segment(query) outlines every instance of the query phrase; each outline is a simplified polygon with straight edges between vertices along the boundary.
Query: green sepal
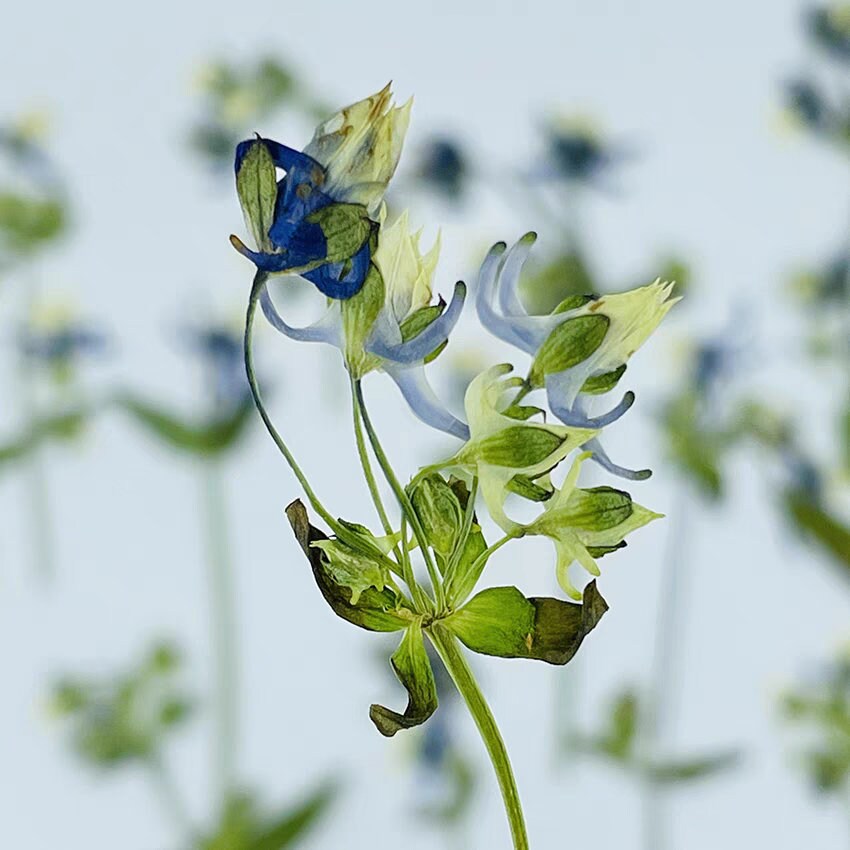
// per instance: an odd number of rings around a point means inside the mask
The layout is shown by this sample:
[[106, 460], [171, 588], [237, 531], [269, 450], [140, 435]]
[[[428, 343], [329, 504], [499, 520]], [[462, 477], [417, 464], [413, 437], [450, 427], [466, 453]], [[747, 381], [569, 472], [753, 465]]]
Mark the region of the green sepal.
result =
[[566, 312], [577, 309], [594, 300], [595, 297], [591, 295], [585, 295], [575, 294], [567, 297], [558, 304], [551, 312], [552, 315], [560, 314]]
[[378, 704], [373, 704], [370, 708], [369, 716], [380, 733], [389, 738], [402, 729], [408, 729], [423, 723], [436, 711], [438, 703], [434, 674], [425, 647], [420, 619], [409, 624], [399, 646], [391, 658], [391, 664], [396, 676], [408, 693], [408, 703], [403, 715]]
[[586, 587], [581, 605], [547, 597], [525, 597], [516, 587], [502, 587], [490, 588], [479, 593], [460, 609], [441, 621], [471, 650], [482, 654], [508, 658], [524, 658], [544, 661], [556, 665], [564, 665], [575, 655], [585, 637], [597, 624], [609, 607], [592, 581]]
[[[457, 557], [455, 567], [445, 578], [444, 588], [447, 600], [453, 607], [465, 601], [472, 592], [486, 565], [486, 560], [479, 561], [480, 557], [488, 548], [482, 531], [477, 521], [477, 517], [473, 514], [471, 527], [462, 551]], [[470, 493], [465, 482], [458, 478], [452, 477], [448, 482], [457, 497], [464, 514], [469, 504]]]
[[600, 486], [586, 489], [576, 488], [570, 496], [566, 505], [559, 509], [559, 520], [570, 527], [590, 531], [604, 531], [615, 527], [626, 521], [633, 513], [632, 497], [626, 492], [607, 486]]
[[330, 539], [321, 530], [311, 525], [306, 509], [300, 500], [295, 500], [286, 509], [286, 514], [298, 542], [308, 559], [316, 582], [325, 600], [339, 617], [366, 630], [384, 632], [400, 631], [408, 626], [413, 614], [390, 587], [380, 591], [369, 587], [360, 592], [356, 605], [352, 603], [353, 590], [337, 581], [328, 566], [326, 555], [313, 544]]
[[407, 488], [416, 513], [419, 518], [427, 538], [435, 552], [444, 558], [448, 557], [454, 550], [462, 527], [464, 511], [456, 494], [447, 482], [437, 473], [431, 473], [419, 479]]
[[614, 389], [627, 368], [626, 364], [622, 364], [621, 366], [612, 371], [589, 377], [582, 386], [581, 392], [591, 394], [604, 394]]
[[535, 388], [544, 386], [546, 375], [560, 372], [573, 367], [590, 357], [601, 345], [611, 323], [606, 315], [585, 315], [567, 319], [550, 333], [537, 353], [528, 376], [528, 383]]
[[507, 483], [507, 489], [511, 492], [530, 501], [541, 502], [547, 501], [554, 494], [554, 489], [551, 485], [547, 487], [542, 486], [527, 476], [521, 475], [516, 475]]
[[445, 307], [445, 301], [441, 299], [438, 304], [423, 307], [413, 312], [402, 321], [399, 327], [403, 343], [416, 337], [441, 315]]
[[564, 438], [541, 426], [529, 425], [518, 425], [513, 427], [504, 428], [497, 433], [478, 441], [474, 448], [477, 458], [485, 463], [510, 468], [532, 467], [540, 463], [557, 451], [564, 442]]
[[355, 379], [360, 378], [372, 369], [379, 367], [381, 360], [365, 352], [365, 343], [381, 310], [384, 305], [386, 290], [382, 274], [376, 265], [372, 262], [362, 288], [353, 296], [340, 302], [345, 343], [345, 358], [350, 373]]
[[270, 251], [271, 247], [268, 234], [273, 222], [277, 195], [277, 180], [275, 164], [267, 147], [259, 138], [245, 153], [236, 176], [237, 192], [246, 222], [251, 230], [258, 249], [262, 251]]
[[534, 416], [539, 414], [545, 416], [545, 411], [541, 408], [531, 405], [513, 404], [503, 410], [502, 414], [516, 420], [522, 421], [526, 421]]
[[[445, 308], [445, 302], [441, 297], [439, 303], [435, 305], [431, 305], [420, 308], [404, 319], [399, 326], [403, 343], [413, 339], [441, 315]], [[425, 365], [432, 362], [445, 350], [449, 340], [445, 340], [424, 358]]]
[[201, 456], [210, 456], [219, 454], [233, 447], [244, 433], [249, 422], [253, 419], [254, 407], [251, 400], [247, 399], [226, 418], [199, 424], [193, 424], [139, 397], [125, 395], [117, 398], [117, 404], [130, 415], [151, 434], [172, 448]]
[[592, 558], [597, 559], [626, 547], [627, 545], [627, 540], [622, 540], [615, 544], [607, 546], [586, 546], [588, 552]]
[[306, 217], [307, 222], [318, 225], [322, 230], [327, 245], [325, 257], [326, 262], [332, 263], [343, 262], [353, 257], [363, 246], [370, 237], [377, 226], [369, 217], [366, 208], [360, 204], [332, 203], [322, 207]]
[[365, 590], [372, 588], [382, 592], [390, 582], [390, 574], [386, 566], [381, 562], [366, 556], [339, 540], [329, 539], [312, 543], [313, 548], [318, 548], [324, 553], [326, 566], [334, 582], [349, 589], [351, 593], [350, 601], [352, 606], [357, 606], [360, 596]]

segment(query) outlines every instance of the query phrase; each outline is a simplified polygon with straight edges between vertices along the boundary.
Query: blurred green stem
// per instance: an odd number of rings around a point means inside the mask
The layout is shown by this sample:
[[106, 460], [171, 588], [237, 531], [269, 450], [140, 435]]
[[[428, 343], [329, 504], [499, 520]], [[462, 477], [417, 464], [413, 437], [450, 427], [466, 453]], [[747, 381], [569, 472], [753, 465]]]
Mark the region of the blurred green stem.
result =
[[159, 753], [150, 756], [145, 763], [150, 781], [165, 814], [179, 833], [181, 842], [186, 841], [193, 841], [195, 834], [195, 828], [178, 788]]
[[214, 662], [215, 694], [214, 702], [215, 716], [213, 735], [213, 777], [217, 798], [223, 811], [234, 789], [238, 743], [238, 704], [239, 680], [234, 578], [233, 574], [222, 471], [219, 458], [212, 458], [203, 462], [202, 489], [202, 503], [206, 559], [209, 571], [210, 617], [210, 630]]
[[520, 798], [507, 750], [493, 715], [454, 635], [436, 622], [428, 629], [427, 633], [469, 710], [483, 740], [493, 765], [502, 795], [509, 823], [515, 850], [528, 850], [529, 844]]
[[[691, 496], [687, 481], [681, 480], [674, 503], [677, 507], [676, 519], [671, 523], [663, 565], [656, 623], [653, 661], [642, 715], [640, 746], [643, 760], [648, 766], [658, 757], [663, 735], [673, 729], [681, 682], [681, 662], [683, 646], [683, 630], [686, 590], [684, 583], [687, 568], [686, 543], [689, 537], [689, 514]], [[642, 775], [643, 850], [663, 850], [670, 845], [667, 823], [665, 791], [653, 778], [648, 768]]]
[[[54, 576], [54, 553], [52, 521], [47, 477], [42, 447], [36, 442], [25, 457], [25, 471], [29, 511], [30, 543], [33, 571], [45, 582]], [[17, 352], [19, 407], [24, 428], [30, 432], [37, 427], [40, 413], [36, 396], [36, 373], [31, 359], [19, 345]], [[39, 288], [35, 280], [29, 282], [24, 306], [22, 328], [28, 325], [38, 298]]]

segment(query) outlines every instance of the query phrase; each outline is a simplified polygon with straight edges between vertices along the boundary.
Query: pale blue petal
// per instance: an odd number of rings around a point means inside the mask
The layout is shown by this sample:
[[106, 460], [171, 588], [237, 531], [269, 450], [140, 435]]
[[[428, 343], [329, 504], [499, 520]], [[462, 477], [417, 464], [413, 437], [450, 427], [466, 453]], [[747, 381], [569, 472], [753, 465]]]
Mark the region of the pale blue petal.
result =
[[[532, 242], [525, 238], [514, 245], [502, 261], [506, 245], [500, 242], [493, 246], [482, 264], [479, 274], [476, 295], [476, 309], [481, 323], [493, 335], [533, 356], [554, 328], [564, 321], [564, 316], [528, 316], [518, 301], [518, 295], [511, 296], [506, 290], [514, 289], [518, 283], [520, 268], [526, 258]], [[502, 315], [493, 305], [497, 295], [507, 303], [520, 311], [509, 316]]]
[[507, 253], [503, 261], [498, 278], [498, 295], [499, 307], [506, 318], [527, 316], [527, 312], [519, 297], [518, 290], [522, 269], [536, 240], [536, 233], [530, 232], [520, 239]]
[[319, 342], [341, 347], [340, 326], [340, 321], [337, 307], [333, 304], [324, 316], [314, 324], [306, 327], [293, 327], [286, 323], [279, 314], [265, 286], [260, 295], [260, 305], [265, 316], [271, 325], [286, 336], [297, 341], [308, 342]]
[[629, 391], [624, 395], [619, 404], [606, 413], [596, 417], [590, 417], [581, 409], [581, 405], [578, 401], [571, 407], [562, 404], [551, 390], [548, 394], [549, 405], [554, 415], [566, 425], [572, 427], [599, 429], [611, 424], [627, 412], [634, 402], [635, 396], [633, 392]]
[[647, 469], [639, 470], [633, 470], [614, 464], [610, 459], [597, 438], [595, 438], [583, 444], [582, 448], [592, 453], [592, 459], [610, 473], [619, 477], [635, 481], [640, 481], [648, 479], [652, 474], [651, 470]]
[[449, 412], [439, 400], [428, 382], [423, 365], [406, 368], [388, 365], [383, 369], [395, 382], [416, 417], [429, 426], [447, 433], [464, 441], [468, 440], [470, 435], [468, 426]]
[[[367, 351], [386, 360], [408, 365], [422, 361], [448, 339], [461, 314], [467, 291], [464, 283], [460, 281], [456, 283], [451, 302], [441, 315], [416, 336], [406, 342], [392, 342], [385, 323], [377, 323], [365, 346]], [[400, 333], [395, 333], [396, 338], [400, 337]]]

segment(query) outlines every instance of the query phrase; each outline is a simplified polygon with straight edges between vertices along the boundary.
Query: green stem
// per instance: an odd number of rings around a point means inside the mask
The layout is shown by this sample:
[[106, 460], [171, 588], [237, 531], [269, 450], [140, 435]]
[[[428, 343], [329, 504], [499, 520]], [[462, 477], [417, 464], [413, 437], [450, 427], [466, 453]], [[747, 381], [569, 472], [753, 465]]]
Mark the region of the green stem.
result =
[[[30, 514], [30, 537], [34, 571], [43, 581], [49, 581], [54, 575], [54, 556], [53, 533], [48, 485], [42, 447], [36, 441], [26, 457], [26, 483]], [[25, 428], [31, 433], [38, 431], [40, 413], [35, 395], [35, 371], [28, 355], [24, 351], [18, 350], [18, 389], [20, 397], [20, 408]], [[33, 307], [38, 297], [38, 284], [34, 280], [29, 289], [25, 308], [27, 313], [26, 322], [30, 321]]]
[[221, 468], [217, 459], [205, 462], [202, 489], [204, 530], [207, 547], [206, 559], [209, 569], [211, 645], [213, 650], [215, 687], [215, 718], [212, 755], [216, 795], [223, 811], [234, 789], [238, 743], [238, 704], [239, 682], [234, 582]]
[[196, 830], [178, 788], [159, 754], [154, 754], [147, 759], [145, 763], [150, 781], [165, 814], [179, 832], [183, 840], [194, 842]]
[[427, 539], [419, 519], [407, 494], [399, 482], [385, 453], [366, 409], [363, 397], [362, 386], [359, 380], [354, 380], [355, 399], [359, 413], [376, 457], [386, 478], [411, 526], [423, 556], [434, 591], [438, 612], [446, 612], [446, 603], [443, 585], [429, 548]]
[[[686, 548], [689, 537], [689, 518], [690, 496], [686, 483], [682, 480], [675, 503], [678, 507], [676, 522], [670, 527], [663, 567], [656, 625], [654, 654], [640, 733], [640, 748], [644, 761], [648, 764], [658, 756], [662, 742], [662, 733], [673, 729], [681, 682], [681, 653], [687, 596], [684, 582], [688, 577]], [[663, 787], [656, 782], [648, 771], [644, 771], [642, 779], [643, 845], [647, 850], [663, 850], [671, 844], [668, 833], [666, 794]]]
[[357, 404], [355, 387], [353, 378], [351, 382], [353, 419], [356, 444], [359, 458], [366, 482], [376, 510], [385, 533], [390, 536], [394, 533], [383, 503], [367, 452], [359, 409]]
[[486, 701], [454, 635], [438, 623], [434, 623], [427, 632], [435, 648], [469, 710], [482, 738], [493, 765], [503, 798], [515, 850], [528, 850], [529, 845], [525, 823], [517, 786], [507, 751], [494, 717]]
[[246, 313], [246, 321], [243, 345], [247, 377], [255, 405], [267, 430], [297, 479], [312, 507], [335, 532], [339, 525], [323, 505], [310, 486], [305, 475], [281, 436], [271, 421], [262, 400], [254, 369], [252, 342], [254, 321], [259, 297], [268, 277], [266, 273], [258, 271], [253, 281]]

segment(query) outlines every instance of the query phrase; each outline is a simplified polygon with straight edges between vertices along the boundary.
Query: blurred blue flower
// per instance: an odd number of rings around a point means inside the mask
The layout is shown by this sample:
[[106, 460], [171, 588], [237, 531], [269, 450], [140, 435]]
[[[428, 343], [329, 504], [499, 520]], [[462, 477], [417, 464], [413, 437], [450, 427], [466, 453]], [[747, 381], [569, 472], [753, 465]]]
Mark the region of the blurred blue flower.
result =
[[835, 127], [835, 118], [832, 108], [815, 85], [808, 80], [800, 78], [786, 83], [786, 102], [791, 113], [804, 125], [815, 131], [823, 133], [830, 133]]
[[850, 62], [850, 4], [845, 3], [818, 7], [807, 11], [807, 23], [809, 31], [816, 43], [820, 45], [828, 54], [841, 61]]
[[223, 324], [211, 324], [186, 329], [184, 337], [192, 351], [201, 357], [212, 388], [213, 407], [217, 414], [225, 416], [245, 403], [249, 397], [250, 391], [244, 367], [242, 341], [242, 336], [238, 328], [230, 328]]
[[450, 201], [459, 201], [464, 193], [469, 172], [469, 166], [466, 154], [455, 140], [447, 137], [436, 137], [428, 142], [421, 152], [417, 175], [422, 182]]
[[573, 116], [565, 116], [550, 122], [545, 129], [545, 147], [544, 164], [536, 176], [552, 180], [563, 180], [588, 183], [595, 183], [614, 166], [626, 159], [626, 151], [608, 143], [597, 130], [587, 120]]

